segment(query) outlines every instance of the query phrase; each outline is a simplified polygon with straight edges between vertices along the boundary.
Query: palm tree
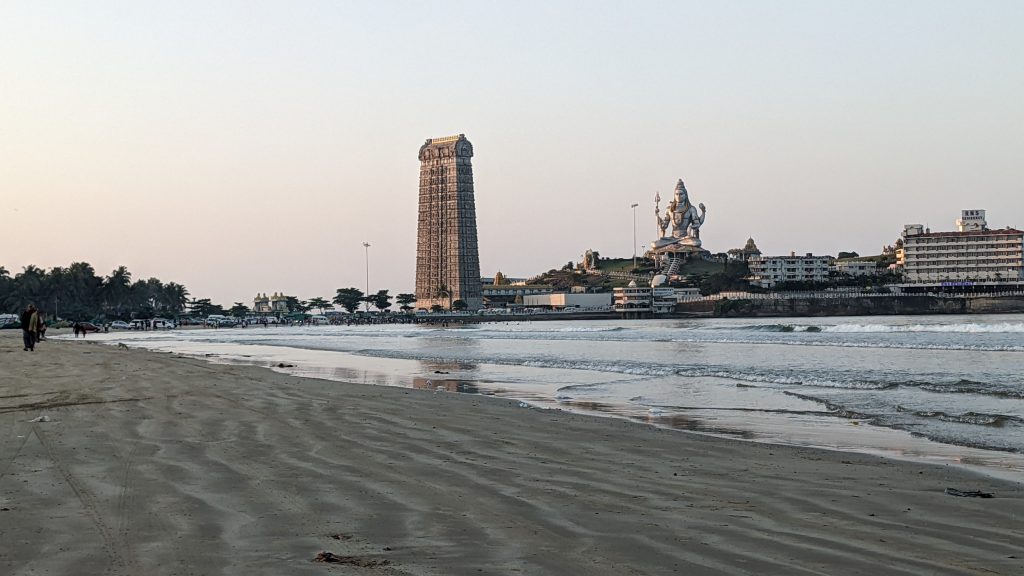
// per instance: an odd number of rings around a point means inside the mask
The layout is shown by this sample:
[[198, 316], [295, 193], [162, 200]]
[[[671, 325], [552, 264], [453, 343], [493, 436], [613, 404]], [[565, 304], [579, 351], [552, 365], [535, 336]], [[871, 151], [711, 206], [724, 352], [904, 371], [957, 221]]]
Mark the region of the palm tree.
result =
[[163, 286], [163, 292], [162, 299], [169, 311], [176, 316], [180, 315], [184, 309], [188, 301], [189, 292], [183, 285], [173, 282], [169, 282]]
[[22, 272], [16, 275], [14, 279], [14, 288], [8, 305], [14, 308], [21, 309], [31, 303], [35, 302], [44, 296], [44, 283], [46, 279], [46, 271], [33, 265], [29, 265], [24, 267]]
[[447, 297], [448, 301], [448, 309], [451, 310], [452, 300], [452, 294], [450, 288], [445, 284], [441, 284], [438, 288], [437, 293], [437, 297]]
[[125, 266], [118, 266], [105, 280], [102, 287], [102, 293], [104, 302], [107, 307], [114, 310], [115, 316], [120, 317], [125, 306], [129, 304], [129, 300], [131, 287], [131, 274]]

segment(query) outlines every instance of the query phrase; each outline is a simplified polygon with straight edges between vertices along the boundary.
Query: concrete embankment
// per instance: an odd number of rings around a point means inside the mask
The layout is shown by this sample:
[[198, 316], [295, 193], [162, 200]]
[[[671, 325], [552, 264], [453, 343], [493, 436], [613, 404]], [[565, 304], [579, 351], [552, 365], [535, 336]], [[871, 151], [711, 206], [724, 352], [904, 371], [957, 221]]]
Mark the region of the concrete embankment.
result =
[[704, 313], [718, 317], [776, 317], [831, 316], [910, 315], [935, 314], [975, 314], [1024, 313], [1024, 297], [960, 298], [925, 296], [874, 296], [870, 297], [831, 298], [727, 299], [716, 301], [705, 301], [679, 304], [675, 313], [684, 314]]

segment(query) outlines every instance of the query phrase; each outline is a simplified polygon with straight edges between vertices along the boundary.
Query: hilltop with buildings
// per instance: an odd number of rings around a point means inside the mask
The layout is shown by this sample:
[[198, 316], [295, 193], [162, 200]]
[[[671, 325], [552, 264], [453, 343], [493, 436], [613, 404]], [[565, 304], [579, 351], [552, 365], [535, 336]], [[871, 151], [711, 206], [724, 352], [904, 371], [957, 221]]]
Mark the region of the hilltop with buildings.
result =
[[[652, 249], [637, 260], [606, 258], [588, 249], [579, 262], [572, 262], [529, 279], [484, 279], [485, 306], [555, 309], [607, 306], [619, 313], [640, 316], [696, 311], [753, 315], [766, 311], [774, 315], [797, 314], [971, 312], [970, 305], [949, 300], [1003, 298], [997, 309], [1009, 311], [1024, 310], [1024, 232], [1013, 228], [989, 229], [984, 210], [964, 210], [952, 231], [936, 232], [917, 224], [908, 224], [894, 244], [884, 246], [880, 254], [863, 256], [853, 252], [840, 252], [837, 256], [808, 254], [764, 255], [751, 237], [744, 246], [713, 254], [695, 240], [663, 238], [652, 243]], [[669, 215], [658, 222], [667, 226], [674, 221]], [[915, 295], [933, 300], [911, 300]], [[947, 299], [940, 305], [933, 299]], [[990, 304], [983, 311], [994, 311]], [[723, 307], [722, 300], [733, 302]]]

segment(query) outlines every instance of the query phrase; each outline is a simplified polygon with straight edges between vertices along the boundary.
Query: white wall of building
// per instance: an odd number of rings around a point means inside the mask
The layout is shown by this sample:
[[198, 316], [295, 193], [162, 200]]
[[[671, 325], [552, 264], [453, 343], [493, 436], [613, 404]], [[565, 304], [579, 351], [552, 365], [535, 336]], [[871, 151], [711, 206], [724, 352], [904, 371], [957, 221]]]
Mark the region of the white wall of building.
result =
[[550, 294], [523, 295], [523, 305], [527, 307], [548, 307], [556, 309], [569, 308], [607, 307], [612, 305], [612, 293], [592, 293], [588, 294], [576, 293], [553, 293]]
[[824, 282], [828, 280], [833, 259], [829, 256], [816, 256], [809, 254], [802, 256], [792, 255], [788, 256], [761, 256], [752, 258], [747, 262], [751, 273], [750, 284], [766, 288], [770, 288], [781, 282]]

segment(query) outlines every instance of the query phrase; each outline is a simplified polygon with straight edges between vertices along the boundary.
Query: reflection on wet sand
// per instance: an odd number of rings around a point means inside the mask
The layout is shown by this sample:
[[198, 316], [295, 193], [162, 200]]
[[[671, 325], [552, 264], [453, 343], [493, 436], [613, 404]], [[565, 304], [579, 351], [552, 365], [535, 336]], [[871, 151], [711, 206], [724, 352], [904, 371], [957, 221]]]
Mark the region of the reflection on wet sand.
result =
[[449, 392], [456, 392], [474, 394], [479, 394], [481, 391], [475, 382], [462, 380], [444, 379], [431, 379], [419, 377], [414, 377], [412, 383], [412, 387], [417, 389], [432, 390], [441, 390]]
[[639, 415], [635, 409], [602, 402], [562, 400], [558, 404], [571, 409], [602, 413], [628, 418], [661, 427], [683, 430], [687, 430], [746, 439], [757, 438], [753, 432], [711, 425], [705, 420], [682, 413], [667, 415], [649, 413]]

